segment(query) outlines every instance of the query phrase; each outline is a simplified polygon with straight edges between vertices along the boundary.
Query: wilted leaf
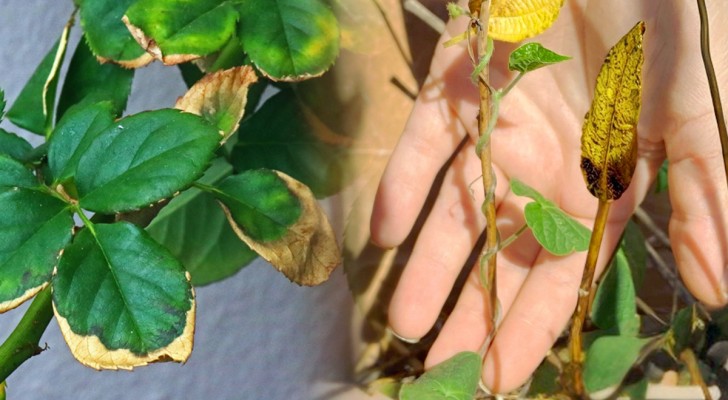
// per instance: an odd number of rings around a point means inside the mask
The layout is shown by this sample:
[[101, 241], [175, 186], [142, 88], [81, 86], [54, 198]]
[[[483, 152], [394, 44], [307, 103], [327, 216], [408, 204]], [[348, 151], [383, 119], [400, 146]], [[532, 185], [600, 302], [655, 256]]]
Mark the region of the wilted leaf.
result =
[[633, 335], [637, 333], [632, 330], [636, 311], [636, 293], [631, 271], [627, 258], [621, 247], [617, 252], [612, 263], [598, 287], [591, 311], [591, 318], [595, 325], [601, 329], [607, 330], [616, 327], [620, 335]]
[[135, 3], [128, 8], [122, 19], [137, 42], [153, 56], [167, 65], [182, 63], [211, 53], [221, 48], [234, 33], [237, 12], [228, 0], [200, 0], [192, 1], [170, 0], [143, 0]]
[[122, 21], [122, 17], [126, 11], [136, 0], [83, 0], [80, 5], [80, 20], [90, 49], [101, 62], [113, 62], [128, 68], [136, 68], [144, 66], [154, 60], [135, 40]]
[[297, 81], [321, 75], [332, 65], [339, 52], [339, 27], [335, 16], [323, 0], [252, 0], [239, 3], [240, 21], [238, 33], [244, 49], [254, 63], [264, 75], [274, 80], [287, 81]]
[[[214, 197], [196, 188], [190, 188], [169, 202], [146, 229], [154, 239], [168, 248], [173, 255], [180, 260], [190, 274], [193, 286], [205, 285], [225, 278], [232, 275], [259, 256], [239, 239], [230, 226]], [[231, 174], [233, 168], [222, 159], [216, 159], [198, 182], [213, 185]]]
[[317, 129], [311, 123], [313, 116], [307, 115], [306, 110], [292, 91], [286, 90], [276, 94], [265, 102], [263, 106], [241, 125], [238, 141], [233, 149], [231, 159], [236, 171], [263, 168], [279, 170], [308, 185], [317, 197], [324, 197], [332, 194], [339, 190], [344, 182], [343, 169], [343, 162], [346, 146], [330, 142], [319, 136]]
[[53, 178], [54, 185], [61, 183], [75, 175], [79, 160], [97, 136], [114, 122], [113, 105], [109, 101], [90, 105], [81, 105], [73, 107], [63, 116], [56, 126], [53, 134], [48, 142], [48, 165]]
[[32, 172], [19, 162], [0, 153], [0, 187], [14, 187], [31, 188], [39, 186], [38, 182]]
[[185, 95], [178, 100], [174, 107], [183, 111], [199, 115], [221, 131], [224, 141], [237, 130], [240, 121], [243, 117], [247, 102], [248, 88], [258, 80], [254, 70], [248, 66], [242, 66], [206, 75], [192, 86]]
[[16, 160], [24, 161], [28, 155], [32, 150], [32, 146], [26, 140], [19, 136], [8, 132], [0, 128], [0, 154], [4, 154]]
[[[53, 268], [61, 251], [71, 239], [73, 223], [72, 215], [67, 204], [38, 190], [14, 187], [0, 187], [0, 313], [16, 307], [43, 289], [50, 281]], [[0, 161], [13, 161], [0, 156]], [[0, 179], [6, 180], [7, 176]]]
[[462, 352], [434, 367], [418, 378], [415, 382], [403, 384], [400, 393], [400, 400], [472, 400], [477, 390], [479, 381], [482, 361], [480, 356], [473, 352]]
[[517, 179], [511, 179], [511, 189], [515, 195], [528, 197], [536, 201], [526, 204], [524, 215], [528, 224], [539, 243], [549, 252], [556, 255], [566, 255], [576, 251], [585, 251], [588, 247], [591, 233], [589, 229], [565, 213], [552, 202], [546, 199], [538, 192]]
[[651, 340], [629, 336], [604, 336], [597, 339], [590, 347], [587, 353], [584, 365], [584, 385], [588, 392], [592, 393], [620, 383], [632, 366], [638, 359], [640, 352], [644, 345]]
[[581, 168], [589, 190], [594, 196], [603, 201], [617, 200], [628, 188], [634, 172], [637, 154], [637, 134], [636, 130], [641, 104], [641, 76], [643, 61], [642, 41], [645, 27], [644, 22], [640, 22], [610, 50], [598, 75], [594, 97], [590, 110], [586, 114], [583, 126]]
[[549, 65], [565, 61], [571, 59], [571, 57], [561, 55], [545, 48], [540, 43], [528, 43], [519, 47], [510, 54], [509, 59], [509, 70], [523, 72], [528, 72]]
[[221, 182], [213, 193], [220, 201], [234, 231], [244, 242], [292, 281], [300, 285], [310, 286], [319, 284], [327, 280], [330, 274], [340, 262], [340, 252], [331, 226], [326, 216], [309, 189], [303, 184], [280, 172], [261, 169], [246, 171], [228, 178]]
[[101, 64], [92, 53], [84, 37], [79, 42], [71, 60], [58, 103], [57, 115], [60, 119], [71, 106], [82, 104], [91, 104], [103, 101], [110, 101], [112, 105], [113, 116], [120, 116], [126, 107], [128, 98], [130, 94], [134, 71], [126, 69], [112, 63]]
[[164, 109], [141, 113], [121, 119], [97, 135], [79, 160], [75, 180], [80, 197], [80, 206], [88, 210], [105, 213], [112, 213], [135, 210], [171, 196], [176, 192], [185, 188], [202, 175], [219, 144], [219, 135], [216, 129], [197, 116], [176, 110]]
[[83, 364], [98, 369], [129, 369], [157, 361], [185, 361], [192, 351], [195, 315], [195, 304], [193, 292], [183, 267], [164, 247], [157, 243], [144, 231], [131, 223], [120, 222], [112, 224], [96, 224], [92, 228], [86, 227], [77, 234], [72, 244], [64, 250], [52, 282], [54, 311], [64, 337], [75, 358]]
[[492, 39], [510, 42], [517, 42], [541, 33], [551, 26], [558, 16], [564, 0], [492, 0], [490, 7], [490, 17], [488, 25], [488, 34]]

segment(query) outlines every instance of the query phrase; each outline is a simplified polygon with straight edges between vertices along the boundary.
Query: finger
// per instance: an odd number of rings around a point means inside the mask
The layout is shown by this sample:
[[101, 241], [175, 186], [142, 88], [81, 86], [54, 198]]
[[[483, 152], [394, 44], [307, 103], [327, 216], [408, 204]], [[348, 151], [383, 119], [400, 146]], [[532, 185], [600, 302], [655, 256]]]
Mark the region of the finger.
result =
[[[455, 307], [446, 322], [431, 349], [426, 360], [426, 367], [430, 367], [449, 358], [460, 351], [477, 351], [483, 344], [491, 328], [490, 306], [487, 295], [481, 284], [479, 267], [477, 264], [471, 273]], [[499, 252], [497, 262], [497, 289], [502, 315], [507, 313], [540, 250], [540, 246], [531, 233], [527, 230], [509, 246]], [[508, 193], [498, 208], [498, 226], [502, 238], [506, 239], [521, 227], [524, 223], [522, 209], [528, 199]]]
[[[543, 359], [563, 330], [575, 307], [586, 255], [586, 253], [575, 253], [565, 257], [554, 256], [542, 249], [539, 255], [506, 315], [485, 358], [483, 372], [483, 383], [494, 392], [504, 393], [516, 389], [526, 381]], [[608, 223], [600, 252], [597, 272], [601, 271], [618, 240], [625, 221], [621, 220], [613, 223]]]
[[[389, 315], [391, 329], [401, 337], [411, 340], [417, 340], [426, 334], [434, 324], [462, 268], [483, 230], [485, 223], [480, 207], [484, 198], [482, 185], [479, 180], [480, 162], [475, 153], [473, 146], [469, 145], [463, 148], [453, 162], [445, 178], [437, 199], [421, 231], [391, 300]], [[507, 188], [499, 188], [496, 197], [496, 201], [502, 198]]]
[[[371, 222], [372, 241], [384, 247], [392, 247], [400, 244], [409, 233], [425, 201], [435, 177], [441, 168], [454, 152], [465, 136], [467, 128], [475, 128], [477, 110], [474, 104], [477, 96], [469, 80], [468, 63], [462, 59], [466, 56], [462, 48], [445, 48], [439, 43], [433, 59], [431, 74], [421, 90], [409, 119], [382, 178], [376, 197]], [[450, 31], [464, 30], [461, 22], [448, 24]], [[442, 40], [448, 38], [447, 33]]]

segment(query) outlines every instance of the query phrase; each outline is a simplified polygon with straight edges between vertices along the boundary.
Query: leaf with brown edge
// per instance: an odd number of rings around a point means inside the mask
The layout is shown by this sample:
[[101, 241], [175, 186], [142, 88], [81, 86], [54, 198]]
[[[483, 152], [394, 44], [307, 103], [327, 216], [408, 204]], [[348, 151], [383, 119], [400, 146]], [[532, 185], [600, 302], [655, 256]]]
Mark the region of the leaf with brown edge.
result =
[[243, 117], [246, 105], [249, 86], [257, 82], [257, 75], [251, 66], [241, 66], [209, 74], [202, 78], [189, 89], [186, 94], [177, 101], [175, 108], [187, 112], [202, 116], [202, 117], [220, 130], [224, 141], [238, 129], [239, 122]]
[[260, 169], [246, 171], [240, 174], [229, 177], [217, 185], [212, 192], [218, 199], [233, 229], [239, 238], [292, 281], [300, 285], [312, 286], [325, 282], [341, 260], [340, 251], [332, 228], [326, 216], [308, 187], [287, 175], [278, 171]]
[[550, 27], [558, 16], [564, 0], [492, 0], [490, 6], [490, 17], [488, 21], [488, 34], [492, 39], [509, 42], [517, 42], [538, 35]]
[[598, 75], [592, 106], [585, 116], [581, 141], [582, 150], [581, 167], [589, 191], [601, 201], [609, 201], [619, 199], [629, 186], [635, 169], [637, 154], [637, 136], [636, 129], [639, 117], [641, 102], [641, 75], [644, 58], [642, 44], [645, 27], [644, 22], [639, 22], [610, 50]]

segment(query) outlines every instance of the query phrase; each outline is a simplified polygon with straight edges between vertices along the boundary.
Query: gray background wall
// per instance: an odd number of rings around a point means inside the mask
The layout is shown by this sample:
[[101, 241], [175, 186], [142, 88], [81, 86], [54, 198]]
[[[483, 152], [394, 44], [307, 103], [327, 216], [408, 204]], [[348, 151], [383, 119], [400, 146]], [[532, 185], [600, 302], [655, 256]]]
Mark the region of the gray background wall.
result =
[[[336, 271], [330, 281], [318, 288], [301, 288], [291, 283], [264, 262], [257, 261], [228, 280], [198, 289], [197, 325], [194, 351], [187, 364], [156, 364], [129, 372], [106, 371], [98, 372], [81, 365], [73, 359], [60, 334], [56, 322], [52, 321], [42, 340], [50, 349], [28, 361], [8, 379], [8, 399], [266, 399], [311, 399], [307, 391], [314, 380], [345, 380], [349, 371], [351, 302], [341, 270]], [[0, 0], [0, 88], [4, 88], [9, 104], [14, 100], [37, 64], [55, 41], [72, 10], [72, 0]], [[184, 93], [185, 87], [175, 68], [166, 69], [157, 64], [137, 71], [127, 113], [172, 106], [176, 98]], [[0, 316], [0, 342], [6, 338], [23, 315], [27, 305]], [[78, 40], [79, 30], [77, 26], [72, 37], [71, 50]], [[16, 128], [4, 121], [2, 128], [17, 132]]]

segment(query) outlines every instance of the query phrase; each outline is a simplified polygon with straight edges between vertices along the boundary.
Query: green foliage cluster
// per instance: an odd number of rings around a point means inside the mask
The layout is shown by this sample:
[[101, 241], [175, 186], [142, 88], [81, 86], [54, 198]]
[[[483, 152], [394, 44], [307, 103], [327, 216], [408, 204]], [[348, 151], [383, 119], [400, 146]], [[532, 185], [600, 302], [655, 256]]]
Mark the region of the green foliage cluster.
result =
[[[247, 245], [260, 244], [271, 252], [286, 252], [291, 242], [317, 254], [329, 252], [326, 277], [339, 258], [335, 241], [305, 235], [297, 225], [304, 224], [321, 236], [332, 233], [306, 184], [319, 196], [331, 195], [337, 187], [327, 185], [336, 169], [321, 174], [312, 163], [334, 163], [338, 148], [318, 143], [288, 82], [320, 76], [332, 65], [339, 51], [339, 30], [336, 18], [325, 0], [236, 1], [232, 0], [75, 0], [83, 36], [73, 52], [64, 77], [61, 73], [76, 12], [5, 115], [6, 98], [0, 90], [0, 115], [18, 127], [44, 137], [46, 142], [35, 148], [17, 134], [0, 129], [0, 312], [6, 311], [37, 295], [28, 317], [49, 316], [31, 327], [22, 323], [0, 349], [0, 383], [31, 354], [22, 354], [18, 348], [37, 349], [37, 341], [50, 318], [51, 306], [73, 353], [80, 362], [95, 368], [129, 368], [160, 360], [185, 361], [191, 350], [195, 305], [193, 286], [207, 284], [232, 275], [259, 255]], [[213, 106], [211, 114], [197, 115], [177, 109], [159, 109], [124, 116], [136, 68], [156, 59], [166, 64], [179, 64], [189, 85], [211, 72], [252, 64], [260, 78], [248, 91], [245, 118], [238, 132], [221, 136], [241, 119]], [[262, 92], [274, 80], [282, 91], [255, 113]], [[286, 171], [304, 184], [285, 177]]]

